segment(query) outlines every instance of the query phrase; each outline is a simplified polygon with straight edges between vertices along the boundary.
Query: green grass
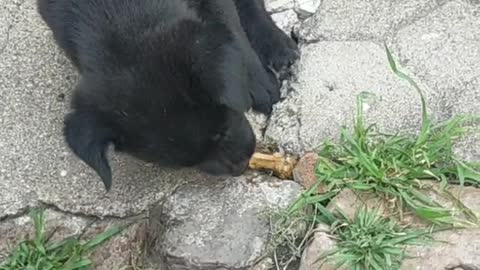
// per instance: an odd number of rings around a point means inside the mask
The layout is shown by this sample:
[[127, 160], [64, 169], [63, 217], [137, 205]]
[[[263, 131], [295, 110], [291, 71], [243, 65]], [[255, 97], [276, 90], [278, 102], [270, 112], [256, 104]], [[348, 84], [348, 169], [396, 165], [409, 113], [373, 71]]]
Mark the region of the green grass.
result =
[[59, 242], [53, 243], [49, 241], [52, 235], [46, 235], [45, 228], [45, 216], [43, 211], [33, 210], [30, 215], [34, 225], [35, 232], [33, 238], [22, 241], [7, 258], [6, 261], [0, 263], [0, 270], [84, 270], [91, 269], [92, 265], [92, 261], [87, 257], [97, 248], [113, 237], [120, 233], [124, 229], [121, 227], [113, 227], [89, 240], [83, 241], [79, 240], [79, 237], [71, 237]]
[[[445, 189], [450, 180], [462, 184], [480, 185], [480, 174], [473, 166], [456, 158], [453, 153], [454, 142], [467, 131], [466, 125], [474, 117], [456, 117], [440, 124], [434, 125], [428, 116], [425, 98], [417, 84], [407, 75], [398, 70], [392, 55], [387, 47], [387, 56], [391, 67], [395, 74], [401, 78], [408, 81], [419, 93], [422, 106], [422, 124], [418, 136], [402, 134], [385, 134], [378, 131], [374, 125], [366, 126], [363, 115], [363, 103], [368, 94], [364, 93], [358, 97], [356, 117], [354, 121], [353, 132], [349, 132], [347, 128], [342, 129], [339, 144], [325, 143], [320, 152], [320, 160], [316, 168], [316, 175], [321, 183], [327, 185], [328, 190], [337, 192], [345, 188], [363, 192], [373, 192], [387, 200], [396, 204], [398, 210], [408, 209], [424, 220], [441, 225], [469, 226], [478, 223], [477, 216]], [[442, 189], [439, 193], [444, 199], [452, 203], [456, 206], [450, 210], [446, 208], [426, 194], [425, 183], [421, 180], [434, 180], [440, 182]], [[433, 192], [431, 188], [427, 191]]]
[[395, 270], [399, 269], [404, 258], [406, 257], [405, 248], [410, 245], [421, 245], [431, 241], [430, 231], [419, 229], [409, 229], [398, 226], [394, 220], [381, 217], [377, 212], [363, 208], [359, 209], [352, 220], [340, 212], [335, 215], [323, 208], [321, 209], [322, 217], [322, 222], [329, 225], [336, 242], [336, 247], [332, 250], [324, 254], [319, 254], [319, 258], [316, 262], [334, 262], [336, 268], [343, 267], [354, 270]]

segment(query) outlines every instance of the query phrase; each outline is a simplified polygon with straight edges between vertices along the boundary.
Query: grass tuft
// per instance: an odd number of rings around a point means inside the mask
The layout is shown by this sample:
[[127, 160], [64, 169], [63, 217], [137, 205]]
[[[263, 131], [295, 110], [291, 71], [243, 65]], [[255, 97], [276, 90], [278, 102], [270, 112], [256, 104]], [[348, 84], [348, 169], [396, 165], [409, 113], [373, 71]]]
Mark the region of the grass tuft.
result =
[[348, 269], [359, 270], [369, 269], [376, 270], [393, 270], [400, 269], [401, 264], [406, 255], [405, 252], [405, 247], [411, 245], [421, 245], [432, 240], [429, 231], [421, 229], [408, 229], [399, 227], [395, 221], [380, 216], [377, 212], [363, 208], [358, 210], [353, 219], [349, 219], [339, 211], [336, 216], [324, 208], [321, 212], [323, 213], [322, 219], [325, 224], [330, 225], [331, 230], [336, 241], [336, 246], [333, 250], [321, 255], [318, 261], [331, 261], [335, 263], [335, 268], [344, 267]]
[[474, 118], [470, 117], [457, 117], [434, 126], [428, 117], [425, 98], [417, 84], [410, 77], [398, 70], [390, 51], [386, 48], [388, 60], [392, 69], [397, 76], [408, 81], [418, 92], [421, 98], [422, 108], [422, 122], [420, 133], [416, 136], [397, 134], [385, 134], [378, 131], [374, 125], [366, 126], [363, 114], [363, 101], [371, 96], [367, 93], [362, 93], [357, 100], [357, 109], [353, 132], [349, 132], [347, 128], [342, 129], [339, 144], [325, 143], [320, 152], [320, 159], [316, 169], [316, 174], [320, 182], [326, 185], [330, 191], [337, 191], [347, 188], [358, 191], [373, 192], [383, 197], [389, 201], [394, 201], [400, 211], [405, 208], [410, 209], [419, 217], [435, 224], [443, 225], [466, 226], [478, 223], [477, 216], [444, 189], [440, 192], [441, 197], [455, 204], [454, 210], [445, 208], [438, 202], [428, 196], [425, 183], [421, 180], [435, 180], [441, 183], [443, 189], [450, 180], [462, 184], [480, 185], [480, 173], [470, 165], [456, 158], [453, 151], [454, 142], [467, 131], [466, 124]]
[[119, 226], [113, 227], [89, 240], [82, 241], [77, 237], [70, 237], [60, 242], [52, 243], [50, 241], [51, 235], [47, 236], [45, 232], [45, 216], [43, 211], [37, 210], [33, 210], [30, 215], [34, 225], [35, 233], [33, 238], [22, 241], [7, 258], [5, 262], [0, 263], [0, 270], [84, 270], [91, 269], [92, 265], [92, 261], [88, 257], [95, 249], [121, 232], [124, 228]]

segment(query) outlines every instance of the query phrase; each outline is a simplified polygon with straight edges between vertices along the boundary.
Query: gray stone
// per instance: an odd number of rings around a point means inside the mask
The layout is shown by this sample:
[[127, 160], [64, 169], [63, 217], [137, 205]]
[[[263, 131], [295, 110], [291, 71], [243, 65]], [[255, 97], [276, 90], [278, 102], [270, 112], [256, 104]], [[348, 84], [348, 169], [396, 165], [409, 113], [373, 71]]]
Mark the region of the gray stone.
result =
[[300, 22], [299, 21], [297, 14], [292, 10], [287, 10], [285, 11], [273, 14], [272, 18], [279, 28], [284, 31], [287, 35], [290, 35], [295, 25]]
[[[408, 247], [406, 251], [412, 257], [404, 261], [401, 268], [403, 270], [409, 270], [414, 269], [418, 270], [447, 269], [457, 266], [461, 269], [470, 269], [474, 270], [480, 267], [480, 229], [471, 229], [469, 230], [446, 231], [435, 233], [434, 236], [435, 240], [439, 241], [438, 243], [434, 243], [431, 245]], [[461, 267], [463, 265], [471, 265], [471, 268]]]
[[322, 0], [296, 0], [294, 6], [295, 12], [297, 12], [301, 18], [305, 19], [311, 16], [316, 13], [322, 3]]
[[320, 257], [324, 254], [333, 250], [336, 246], [336, 241], [329, 234], [329, 229], [327, 225], [320, 224], [316, 229], [309, 243], [305, 249], [302, 255], [301, 262], [299, 270], [346, 270], [347, 268], [343, 266], [339, 268], [335, 268], [335, 263], [328, 260], [321, 260]]
[[[389, 66], [383, 46], [369, 42], [321, 42], [302, 46], [302, 57], [297, 66], [295, 78], [290, 84], [291, 92], [286, 100], [276, 106], [266, 131], [266, 139], [275, 141], [286, 150], [297, 153], [314, 150], [323, 143], [325, 139], [335, 139], [339, 137], [340, 130], [343, 124], [351, 128], [355, 112], [357, 96], [365, 91], [374, 94], [377, 98], [370, 98], [364, 106], [364, 113], [369, 123], [375, 122], [384, 131], [398, 131], [413, 132], [418, 129], [421, 118], [420, 98], [414, 89], [394, 75]], [[430, 93], [425, 89], [426, 96], [430, 98]], [[429, 104], [434, 101], [429, 99]]]
[[152, 259], [158, 258], [157, 264], [165, 265], [167, 269], [246, 269], [252, 266], [265, 250], [270, 230], [270, 226], [266, 214], [269, 209], [277, 210], [286, 208], [300, 193], [302, 187], [291, 181], [279, 181], [272, 179], [256, 184], [252, 184], [244, 177], [226, 179], [219, 181], [208, 181], [189, 184], [181, 187], [158, 209], [151, 211], [151, 238], [156, 240], [150, 251]]
[[283, 12], [283, 11], [294, 8], [295, 2], [295, 0], [265, 0], [265, 5], [268, 12], [273, 13]]
[[263, 114], [252, 111], [251, 111], [246, 114], [247, 119], [251, 125], [253, 130], [256, 137], [257, 142], [259, 142], [263, 141], [263, 136], [267, 123], [267, 118], [268, 117]]
[[[143, 269], [144, 261], [144, 245], [146, 238], [146, 225], [145, 220], [132, 224], [121, 233], [111, 239], [103, 245], [98, 248], [90, 257], [93, 263], [95, 270], [130, 269]], [[102, 222], [88, 229], [86, 236], [93, 236], [103, 232], [115, 225], [125, 223], [125, 221], [112, 221], [110, 222]]]
[[400, 1], [378, 0], [362, 0], [358, 1], [346, 0], [324, 0], [319, 10], [310, 18], [304, 22], [298, 31], [301, 38], [308, 41], [319, 40], [337, 41], [340, 40], [358, 41], [371, 40], [384, 40], [385, 36], [427, 14], [432, 10], [439, 6], [438, 1], [426, 0], [406, 0]]

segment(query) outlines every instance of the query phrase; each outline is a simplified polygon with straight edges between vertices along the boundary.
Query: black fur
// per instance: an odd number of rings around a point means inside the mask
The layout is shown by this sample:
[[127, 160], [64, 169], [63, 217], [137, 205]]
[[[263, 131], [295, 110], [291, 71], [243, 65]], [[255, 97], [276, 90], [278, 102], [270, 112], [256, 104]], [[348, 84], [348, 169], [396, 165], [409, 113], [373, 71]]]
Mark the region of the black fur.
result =
[[[74, 153], [98, 173], [108, 190], [111, 186], [112, 174], [106, 156], [107, 147], [112, 143], [117, 151], [123, 151], [144, 160], [174, 167], [195, 166], [211, 174], [227, 174], [238, 175], [244, 172], [255, 147], [255, 137], [243, 113], [250, 108], [268, 114], [279, 99], [279, 83], [266, 67], [271, 66], [278, 71], [283, 70], [295, 59], [297, 50], [290, 39], [275, 26], [264, 9], [262, 0], [38, 0], [39, 13], [53, 32], [56, 41], [82, 75], [72, 98], [72, 112], [66, 116], [64, 132], [67, 143]], [[258, 26], [258, 34], [254, 30], [254, 25]]]

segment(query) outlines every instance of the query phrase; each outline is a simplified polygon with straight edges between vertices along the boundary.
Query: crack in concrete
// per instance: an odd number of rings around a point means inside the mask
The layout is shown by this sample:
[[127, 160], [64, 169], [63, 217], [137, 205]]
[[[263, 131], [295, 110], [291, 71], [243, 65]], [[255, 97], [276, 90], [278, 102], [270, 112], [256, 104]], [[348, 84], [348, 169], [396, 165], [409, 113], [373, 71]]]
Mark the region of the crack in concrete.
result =
[[141, 213], [134, 215], [130, 215], [123, 217], [112, 215], [99, 216], [95, 215], [85, 214], [81, 212], [70, 211], [65, 209], [61, 208], [53, 203], [46, 202], [40, 199], [38, 201], [40, 205], [40, 208], [43, 208], [51, 210], [62, 213], [66, 215], [78, 217], [86, 219], [105, 220], [123, 220], [137, 218], [141, 217], [145, 217], [148, 211], [148, 209], [141, 212]]
[[0, 219], [0, 223], [11, 220], [19, 218], [28, 214], [28, 212], [34, 207], [27, 206], [23, 208], [18, 210], [16, 214], [7, 215], [1, 218]]
[[22, 217], [26, 216], [34, 209], [38, 209], [49, 210], [63, 214], [68, 216], [80, 218], [87, 220], [96, 222], [101, 221], [110, 221], [133, 220], [141, 220], [147, 217], [148, 210], [144, 211], [140, 214], [123, 217], [122, 218], [117, 216], [110, 215], [106, 216], [100, 216], [84, 214], [80, 212], [75, 212], [66, 210], [59, 207], [52, 203], [48, 203], [41, 200], [37, 200], [37, 205], [30, 205], [18, 210], [17, 213], [5, 216], [0, 219], [0, 223], [16, 219]]
[[456, 270], [460, 269], [467, 270], [479, 270], [479, 268], [473, 265], [467, 264], [462, 264], [454, 266], [449, 266], [445, 267], [445, 270]]

